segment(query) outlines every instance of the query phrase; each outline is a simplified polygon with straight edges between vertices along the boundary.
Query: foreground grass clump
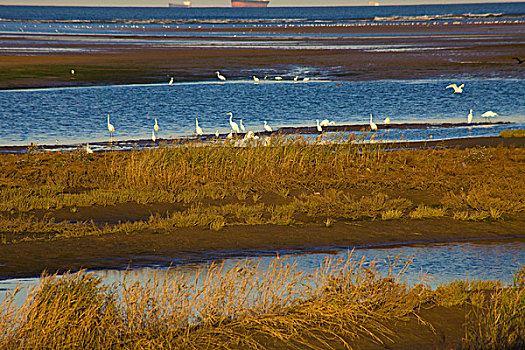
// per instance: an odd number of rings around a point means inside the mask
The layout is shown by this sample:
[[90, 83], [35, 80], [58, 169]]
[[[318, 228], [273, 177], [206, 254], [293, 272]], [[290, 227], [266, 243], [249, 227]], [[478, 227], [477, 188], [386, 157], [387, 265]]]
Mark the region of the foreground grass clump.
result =
[[118, 284], [107, 287], [102, 284], [100, 278], [82, 272], [62, 277], [52, 276], [45, 278], [22, 307], [13, 305], [13, 295], [3, 303], [0, 314], [0, 347], [4, 349], [30, 349], [37, 348], [70, 349], [86, 348], [95, 349], [255, 349], [286, 348], [290, 349], [353, 348], [364, 342], [387, 345], [398, 342], [404, 335], [397, 333], [396, 323], [415, 319], [432, 334], [433, 325], [420, 316], [420, 311], [443, 307], [469, 310], [459, 325], [465, 322], [462, 348], [491, 349], [517, 349], [525, 344], [525, 268], [516, 275], [513, 287], [502, 288], [498, 283], [478, 281], [457, 281], [432, 291], [422, 282], [410, 287], [401, 280], [410, 261], [400, 264], [397, 259], [384, 275], [379, 274], [375, 263], [365, 264], [363, 260], [357, 261], [350, 257], [346, 259], [328, 259], [313, 275], [304, 275], [285, 259], [276, 258], [266, 270], [251, 261], [241, 262], [229, 269], [217, 264], [199, 272], [193, 279], [174, 273], [165, 278], [154, 275], [142, 282], [126, 279]]
[[[23, 235], [28, 232], [34, 235], [61, 237], [117, 232], [164, 231], [176, 228], [198, 226], [217, 231], [228, 225], [239, 225], [324, 223], [327, 218], [337, 221], [415, 219], [443, 217], [471, 221], [521, 218], [525, 212], [525, 182], [521, 180], [525, 169], [525, 149], [497, 147], [490, 148], [405, 150], [386, 152], [381, 144], [359, 144], [343, 140], [333, 143], [313, 143], [290, 138], [272, 140], [272, 146], [235, 147], [231, 145], [189, 145], [131, 152], [112, 152], [101, 154], [85, 154], [80, 150], [69, 153], [30, 153], [23, 155], [0, 155], [0, 232]], [[100, 208], [112, 208], [112, 215], [102, 216]], [[147, 215], [130, 215], [130, 206]]]
[[525, 137], [525, 129], [507, 129], [500, 132], [499, 137]]

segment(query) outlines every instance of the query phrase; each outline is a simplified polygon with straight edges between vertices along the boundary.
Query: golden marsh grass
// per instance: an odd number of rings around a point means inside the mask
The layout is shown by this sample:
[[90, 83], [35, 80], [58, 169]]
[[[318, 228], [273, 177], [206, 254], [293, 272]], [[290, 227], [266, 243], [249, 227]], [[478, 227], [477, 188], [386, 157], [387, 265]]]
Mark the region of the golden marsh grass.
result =
[[[357, 143], [340, 138], [335, 142], [313, 143], [300, 139], [274, 139], [270, 147], [259, 146], [235, 147], [230, 144], [187, 145], [139, 151], [86, 154], [81, 150], [65, 154], [32, 153], [25, 155], [0, 155], [0, 231], [13, 234], [31, 233], [62, 237], [119, 232], [164, 231], [176, 228], [197, 226], [217, 230], [229, 225], [239, 225], [323, 223], [328, 218], [339, 221], [370, 220], [390, 220], [404, 218], [450, 217], [459, 220], [497, 220], [522, 217], [525, 210], [525, 183], [521, 181], [525, 168], [525, 151], [521, 148], [491, 147], [486, 148], [406, 150], [386, 151], [383, 144]], [[151, 211], [149, 218], [126, 218], [117, 223], [120, 213], [112, 215], [112, 223], [105, 218], [93, 219], [89, 208], [98, 207], [109, 208], [124, 207], [131, 203]], [[166, 211], [154, 208], [169, 203]]]
[[164, 279], [154, 274], [146, 281], [126, 279], [117, 284], [105, 287], [99, 277], [83, 272], [59, 276], [46, 276], [21, 307], [13, 304], [13, 297], [8, 297], [2, 304], [0, 316], [0, 346], [5, 349], [31, 349], [38, 348], [61, 349], [257, 349], [278, 348], [301, 349], [353, 348], [365, 338], [376, 345], [396, 343], [403, 334], [396, 334], [396, 322], [413, 318], [430, 330], [434, 327], [419, 315], [421, 309], [430, 309], [442, 306], [449, 308], [459, 307], [471, 310], [466, 314], [462, 347], [466, 349], [518, 349], [525, 342], [525, 268], [516, 274], [513, 286], [502, 288], [499, 283], [486, 281], [456, 281], [433, 290], [427, 287], [424, 279], [410, 287], [403, 280], [404, 272], [411, 260], [394, 259], [383, 274], [378, 273], [377, 264], [354, 259], [350, 256], [342, 259], [328, 259], [311, 275], [304, 274], [283, 258], [274, 259], [266, 270], [253, 261], [245, 260], [228, 269], [219, 263], [200, 270], [192, 279], [176, 272]]

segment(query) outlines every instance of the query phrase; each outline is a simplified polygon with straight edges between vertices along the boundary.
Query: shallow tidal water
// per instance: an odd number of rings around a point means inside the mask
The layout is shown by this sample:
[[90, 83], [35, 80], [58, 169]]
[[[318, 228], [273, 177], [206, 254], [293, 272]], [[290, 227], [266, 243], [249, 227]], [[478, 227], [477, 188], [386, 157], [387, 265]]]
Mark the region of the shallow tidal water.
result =
[[[280, 252], [279, 257], [286, 257], [288, 264], [296, 263], [296, 270], [311, 274], [318, 269], [326, 258], [346, 258], [350, 253], [355, 260], [363, 259], [367, 263], [374, 261], [378, 264], [379, 272], [386, 273], [390, 262], [399, 257], [399, 262], [393, 270], [395, 273], [399, 272], [407, 258], [413, 259], [406, 271], [403, 278], [410, 285], [419, 282], [424, 275], [425, 281], [432, 289], [458, 279], [467, 280], [499, 280], [505, 285], [512, 285], [514, 275], [525, 263], [525, 239], [501, 239], [503, 240], [450, 242], [446, 243], [430, 243], [388, 246], [360, 247], [352, 251], [340, 249], [336, 250], [305, 253], [292, 253]], [[113, 270], [91, 271], [103, 278], [104, 283], [109, 284], [123, 282], [124, 278], [145, 283], [155, 274], [158, 278], [168, 278], [176, 273], [181, 273], [191, 280], [199, 270], [206, 269], [213, 261], [223, 263], [226, 271], [230, 269], [240, 262], [247, 259], [256, 261], [260, 268], [259, 272], [263, 274], [277, 255], [267, 255], [265, 256], [243, 257], [187, 263], [169, 267], [156, 267], [122, 270]], [[6, 294], [15, 289], [19, 284], [23, 291], [17, 295], [16, 302], [21, 303], [25, 300], [28, 290], [38, 284], [40, 278], [20, 278], [0, 281], [0, 302], [4, 300]]]
[[[521, 79], [496, 78], [492, 79], [468, 78], [454, 83], [466, 83], [463, 94], [453, 94], [451, 89], [444, 88], [453, 81], [442, 79], [360, 81], [333, 81], [323, 72], [303, 67], [289, 67], [288, 72], [282, 76], [283, 81], [275, 81], [273, 75], [256, 85], [250, 77], [243, 79], [230, 79], [225, 82], [211, 81], [190, 83], [127, 85], [10, 90], [0, 91], [0, 146], [26, 146], [32, 143], [39, 145], [67, 145], [108, 141], [107, 117], [108, 113], [116, 130], [114, 140], [150, 140], [155, 117], [160, 127], [157, 138], [167, 139], [193, 137], [196, 117], [205, 134], [213, 134], [218, 130], [223, 136], [230, 131], [227, 113], [231, 111], [237, 124], [242, 119], [247, 131], [264, 131], [262, 122], [266, 121], [275, 130], [285, 127], [315, 126], [315, 120], [330, 119], [339, 125], [358, 124], [368, 127], [370, 112], [374, 117], [374, 122], [380, 125], [387, 116], [394, 123], [465, 123], [470, 108], [474, 110], [474, 123], [488, 120], [479, 116], [490, 109], [500, 115], [488, 121], [512, 122], [510, 125], [487, 125], [471, 127], [399, 130], [378, 133], [377, 139], [400, 140], [426, 140], [498, 135], [502, 129], [525, 127], [525, 104], [519, 96], [525, 96], [525, 85]], [[308, 83], [292, 81], [296, 77], [312, 77]], [[253, 75], [262, 77], [260, 72], [254, 71]]]

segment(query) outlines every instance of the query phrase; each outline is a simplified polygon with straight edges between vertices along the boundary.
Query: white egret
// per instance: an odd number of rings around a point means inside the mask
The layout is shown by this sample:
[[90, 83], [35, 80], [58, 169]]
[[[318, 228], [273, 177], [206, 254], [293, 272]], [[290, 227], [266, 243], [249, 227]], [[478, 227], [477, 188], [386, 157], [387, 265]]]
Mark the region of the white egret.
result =
[[244, 140], [255, 139], [255, 135], [253, 131], [249, 131], [245, 134], [244, 139]]
[[280, 81], [284, 78], [281, 78], [283, 77], [277, 76], [276, 75], [275, 80]]
[[152, 136], [151, 137], [153, 142], [155, 143], [156, 141], [156, 137], [154, 129], [152, 132]]
[[70, 73], [72, 74], [70, 75], [75, 75], [75, 70], [73, 69], [71, 69]]
[[384, 125], [387, 126], [389, 125], [391, 121], [389, 117], [386, 117], [384, 120]]
[[377, 128], [376, 122], [375, 124], [372, 120], [372, 114], [370, 114], [370, 127], [372, 131], [377, 131], [378, 127]]
[[322, 132], [322, 126], [320, 124], [318, 119], [316, 119], [316, 124], [317, 130], [318, 132]]
[[231, 116], [229, 118], [229, 123], [231, 127], [232, 130], [236, 133], [240, 133], [240, 130], [238, 124], [232, 121], [233, 114], [230, 112], [226, 114]]
[[174, 78], [172, 77], [171, 76], [169, 83], [168, 83], [170, 86], [173, 85]]
[[293, 82], [297, 82], [299, 77], [297, 76], [296, 77], [295, 76], [293, 80], [295, 81]]
[[233, 135], [231, 131], [226, 137], [226, 139], [232, 139]]
[[243, 126], [243, 122], [241, 118], [240, 121], [240, 129], [243, 133], [246, 132], [246, 129], [244, 125]]
[[110, 117], [108, 113], [107, 118], [107, 127], [109, 131], [110, 135], [110, 139], [112, 138], [114, 131], [115, 133], [115, 128], [110, 122]]
[[330, 121], [327, 119], [325, 119], [320, 122], [320, 126], [328, 126], [330, 125]]
[[500, 116], [498, 114], [490, 110], [486, 112], [481, 115], [481, 117], [482, 117], [490, 119], [492, 117]]
[[307, 82], [311, 79], [307, 77], [306, 77], [304, 79], [303, 77], [303, 82]]
[[219, 138], [220, 135], [219, 130], [216, 130], [215, 134], [216, 138]]
[[460, 84], [462, 85], [458, 86], [455, 84], [451, 84], [447, 86], [446, 89], [451, 88], [455, 89], [453, 94], [460, 93], [464, 92], [463, 91], [463, 88], [465, 84]]
[[267, 124], [267, 121], [264, 121], [264, 128], [267, 132], [271, 132], [273, 131], [271, 127]]
[[227, 79], [222, 75], [221, 75], [219, 71], [214, 72], [217, 74], [218, 79], [222, 80], [220, 81], [224, 81]]
[[470, 111], [467, 117], [467, 122], [469, 125], [472, 121], [473, 117], [473, 111], [471, 108]]
[[258, 77], [254, 76], [253, 75], [253, 79], [255, 84], [259, 83], [260, 79]]
[[157, 122], [157, 120], [158, 119], [154, 118], [155, 122], [154, 127], [154, 131], [157, 132], [159, 131], [159, 126]]
[[87, 154], [92, 154], [93, 152], [93, 151], [89, 146], [89, 144], [86, 144], [85, 150]]
[[271, 142], [271, 138], [269, 137], [265, 137], [263, 141], [263, 146], [270, 146]]
[[198, 123], [198, 119], [196, 118], [194, 119], [196, 119], [195, 123], [196, 121], [196, 126], [195, 133], [200, 136], [201, 135], [203, 135], [203, 131], [201, 127], [200, 127]]

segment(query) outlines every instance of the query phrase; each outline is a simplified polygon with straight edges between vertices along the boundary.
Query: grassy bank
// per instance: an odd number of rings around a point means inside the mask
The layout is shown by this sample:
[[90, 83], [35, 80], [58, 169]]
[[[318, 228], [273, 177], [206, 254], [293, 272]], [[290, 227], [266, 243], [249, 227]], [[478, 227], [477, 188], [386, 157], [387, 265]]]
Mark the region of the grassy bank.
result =
[[234, 225], [281, 225], [317, 223], [328, 227], [339, 221], [418, 219], [446, 217], [461, 221], [521, 219], [525, 210], [525, 183], [521, 180], [525, 169], [525, 152], [524, 148], [482, 147], [464, 149], [427, 149], [386, 151], [378, 144], [359, 145], [351, 142], [312, 145], [301, 140], [273, 140], [273, 146], [234, 147], [229, 145], [163, 147], [153, 150], [86, 154], [83, 150], [67, 153], [41, 153], [33, 151], [23, 155], [0, 155], [0, 230], [3, 243], [36, 238], [65, 237], [114, 233], [167, 232], [184, 227], [201, 227], [217, 230]]
[[[515, 275], [513, 286], [503, 288], [498, 282], [480, 281], [458, 281], [430, 290], [423, 281], [411, 287], [402, 281], [404, 272], [410, 261], [394, 260], [384, 274], [378, 274], [377, 265], [354, 260], [351, 256], [345, 259], [327, 260], [313, 275], [305, 275], [281, 258], [275, 259], [266, 270], [251, 261], [245, 261], [228, 270], [219, 264], [202, 271], [193, 280], [174, 272], [167, 280], [152, 276], [150, 280], [141, 282], [127, 279], [117, 285], [105, 286], [98, 277], [83, 272], [59, 278], [55, 276], [46, 277], [32, 293], [23, 306], [14, 306], [9, 298], [2, 305], [0, 313], [0, 346], [4, 349], [31, 349], [35, 348], [70, 349], [84, 348], [97, 349], [307, 349], [377, 348], [381, 345], [391, 348], [407, 348], [423, 342], [431, 349], [440, 344], [445, 348], [484, 349], [519, 349], [525, 345], [525, 268]], [[446, 322], [460, 333], [441, 331]], [[434, 323], [437, 315], [447, 315], [438, 323]], [[413, 338], [415, 333], [424, 338]]]

